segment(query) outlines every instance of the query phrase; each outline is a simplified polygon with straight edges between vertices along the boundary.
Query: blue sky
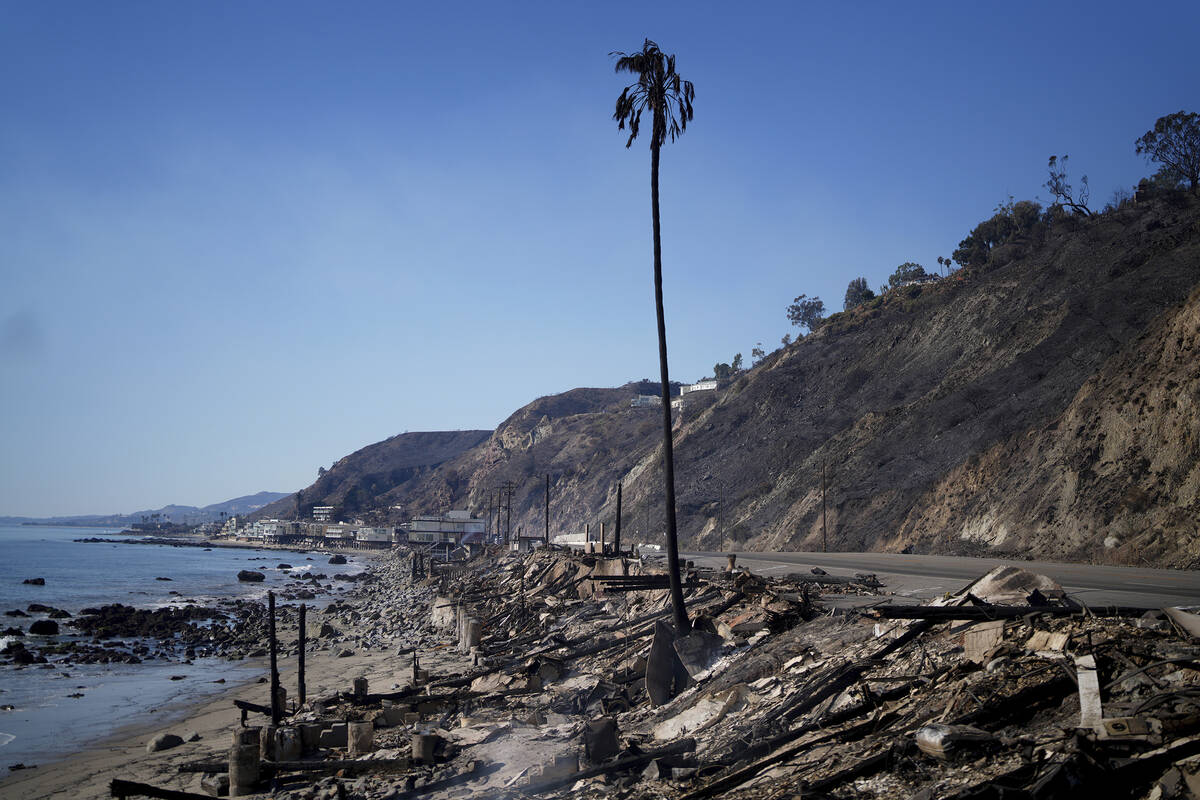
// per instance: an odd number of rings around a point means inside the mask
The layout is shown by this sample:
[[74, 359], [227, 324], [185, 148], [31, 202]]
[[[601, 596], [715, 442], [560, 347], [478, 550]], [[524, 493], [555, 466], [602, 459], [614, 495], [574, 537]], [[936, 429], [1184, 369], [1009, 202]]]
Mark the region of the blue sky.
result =
[[627, 151], [610, 114], [623, 84], [607, 54], [656, 38], [696, 87], [696, 117], [683, 139], [665, 149], [662, 168], [665, 288], [672, 378], [692, 381], [759, 342], [772, 350], [789, 328], [784, 309], [796, 294], [820, 295], [834, 311], [856, 275], [877, 287], [900, 262], [931, 266], [1007, 197], [1043, 199], [1047, 156], [1069, 153], [1072, 173], [1090, 175], [1094, 206], [1151, 171], [1132, 144], [1161, 114], [1198, 110], [1194, 44], [1200, 3], [1167, 1], [1148, 11], [1122, 3], [753, 4], [748, 11], [717, 3], [323, 3], [0, 2], [0, 376], [0, 514], [40, 515], [129, 511], [174, 502], [201, 505], [260, 490], [294, 491], [343, 454], [404, 430], [491, 428], [537, 395], [657, 376], [646, 145]]

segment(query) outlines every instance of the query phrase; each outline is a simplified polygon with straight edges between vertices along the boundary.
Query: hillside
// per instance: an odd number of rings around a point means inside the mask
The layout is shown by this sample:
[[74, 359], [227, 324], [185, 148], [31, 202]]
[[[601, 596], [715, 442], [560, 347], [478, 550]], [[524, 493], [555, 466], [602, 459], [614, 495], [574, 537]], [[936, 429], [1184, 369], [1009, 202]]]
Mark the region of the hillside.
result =
[[[815, 333], [775, 353], [716, 393], [688, 401], [675, 435], [679, 529], [687, 545], [712, 549], [819, 549], [821, 545], [821, 470], [826, 465], [829, 548], [1032, 554], [1040, 557], [1184, 566], [1197, 564], [1197, 367], [1197, 288], [1200, 284], [1200, 214], [1195, 200], [1178, 196], [1084, 220], [1066, 219], [1044, 233], [997, 247], [985, 268], [961, 271], [934, 285], [896, 290], [851, 312], [834, 315]], [[631, 384], [619, 389], [580, 389], [535, 401], [448, 459], [359, 492], [359, 508], [403, 505], [404, 514], [466, 506], [484, 515], [491, 489], [508, 479], [517, 484], [512, 525], [542, 530], [542, 475], [552, 475], [551, 531], [560, 532], [613, 519], [614, 484], [624, 481], [625, 529], [631, 537], [651, 540], [662, 527], [658, 413], [628, 407], [628, 397], [648, 391]], [[303, 496], [337, 497], [336, 483], [317, 482]], [[373, 470], [355, 466], [359, 474], [389, 474], [382, 462]], [[369, 447], [340, 462], [364, 462]]]
[[310, 515], [313, 505], [327, 505], [337, 507], [339, 514], [354, 515], [379, 507], [386, 509], [393, 503], [387, 498], [390, 491], [393, 498], [402, 497], [404, 488], [418, 483], [439, 466], [486, 441], [492, 431], [452, 431], [404, 433], [365, 447], [339, 460], [319, 476], [316, 482], [300, 492], [299, 499], [294, 493], [264, 507], [255, 514], [254, 518], [295, 516], [298, 498], [304, 515]]

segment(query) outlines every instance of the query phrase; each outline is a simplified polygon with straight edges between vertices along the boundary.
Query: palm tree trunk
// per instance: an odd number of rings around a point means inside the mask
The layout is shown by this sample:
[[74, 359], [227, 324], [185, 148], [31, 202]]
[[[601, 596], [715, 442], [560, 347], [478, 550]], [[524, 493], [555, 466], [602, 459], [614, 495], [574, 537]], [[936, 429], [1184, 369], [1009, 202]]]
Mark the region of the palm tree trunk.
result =
[[669, 585], [677, 635], [683, 636], [690, 632], [690, 623], [687, 615], [682, 591], [677, 540], [675, 490], [673, 462], [673, 433], [663, 297], [660, 223], [659, 206], [659, 172], [660, 146], [655, 142], [651, 143], [651, 180], [654, 262], [654, 277], [663, 413], [665, 511], [667, 532]]

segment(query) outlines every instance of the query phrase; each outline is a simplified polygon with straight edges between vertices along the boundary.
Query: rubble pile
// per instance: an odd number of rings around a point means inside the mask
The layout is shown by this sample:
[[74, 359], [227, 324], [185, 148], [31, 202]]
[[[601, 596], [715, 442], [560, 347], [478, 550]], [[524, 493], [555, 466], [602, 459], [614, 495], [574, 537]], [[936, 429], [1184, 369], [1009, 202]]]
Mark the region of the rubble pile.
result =
[[[657, 565], [637, 558], [543, 550], [528, 554], [493, 554], [468, 563], [437, 565], [413, 554], [382, 565], [362, 607], [331, 606], [325, 614], [363, 644], [398, 642], [395, 691], [373, 694], [362, 678], [342, 692], [309, 703], [277, 728], [254, 726], [263, 760], [255, 766], [256, 788], [291, 798], [527, 797], [804, 798], [1059, 798], [1090, 791], [1100, 796], [1200, 797], [1200, 617], [1177, 608], [1146, 613], [1079, 607], [1048, 579], [1012, 567], [997, 570], [955, 594], [923, 606], [894, 607], [872, 575], [847, 580], [801, 574], [769, 579], [732, 568], [723, 572], [689, 569], [683, 580], [691, 631], [681, 636], [674, 629], [664, 575]], [[226, 770], [237, 789], [236, 742], [229, 762], [190, 766], [196, 772]], [[877, 606], [838, 608], [845, 594], [878, 595]]]
[[399, 648], [405, 650], [436, 646], [442, 641], [422, 619], [433, 598], [433, 587], [425, 582], [412, 580], [413, 557], [411, 553], [405, 557], [382, 559], [373, 562], [369, 571], [355, 575], [359, 582], [359, 587], [353, 598], [340, 598], [310, 616], [308, 636], [312, 650], [352, 648], [373, 650]]

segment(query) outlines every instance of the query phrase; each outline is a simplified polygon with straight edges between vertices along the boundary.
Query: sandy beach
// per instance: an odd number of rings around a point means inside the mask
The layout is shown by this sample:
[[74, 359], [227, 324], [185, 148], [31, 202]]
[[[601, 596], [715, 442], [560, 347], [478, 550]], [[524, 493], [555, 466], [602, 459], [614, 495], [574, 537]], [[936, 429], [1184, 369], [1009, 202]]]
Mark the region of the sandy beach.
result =
[[[34, 800], [38, 798], [109, 798], [109, 784], [114, 778], [154, 784], [163, 788], [200, 792], [200, 774], [178, 774], [177, 765], [196, 760], [221, 760], [227, 757], [233, 730], [240, 724], [241, 712], [234, 705], [235, 700], [269, 704], [269, 662], [266, 657], [239, 662], [238, 678], [225, 689], [198, 702], [180, 703], [149, 711], [143, 718], [69, 757], [45, 762], [29, 761], [26, 768], [9, 772], [0, 780], [0, 795]], [[391, 638], [379, 623], [352, 629], [344, 623], [357, 615], [361, 599], [375, 584], [367, 584], [351, 596], [341, 596], [334, 601], [338, 612], [351, 616], [338, 620], [335, 612], [325, 616], [315, 610], [309, 617], [310, 636], [327, 619], [335, 620], [338, 636], [313, 641], [306, 657], [307, 697], [315, 698], [338, 691], [351, 691], [353, 678], [366, 677], [373, 690], [387, 690], [408, 680], [402, 674], [411, 662], [409, 656], [399, 656]], [[295, 625], [281, 625], [278, 631], [281, 648], [279, 667], [281, 683], [292, 699], [296, 696], [298, 661], [294, 653], [283, 653], [284, 643], [296, 641]], [[160, 733], [172, 733], [185, 738], [184, 744], [159, 752], [147, 752], [147, 743]], [[382, 565], [382, 553], [368, 556], [375, 565]], [[263, 718], [253, 714], [249, 724], [261, 724]]]
[[[232, 730], [239, 724], [241, 712], [233, 706], [234, 699], [266, 704], [269, 695], [267, 684], [252, 682], [232, 687], [199, 706], [190, 708], [168, 708], [147, 716], [146, 722], [119, 731], [110, 739], [65, 760], [11, 773], [0, 782], [0, 794], [32, 800], [39, 798], [109, 798], [109, 782], [115, 778], [155, 784], [164, 788], [199, 792], [199, 774], [177, 774], [177, 765], [191, 761], [227, 758]], [[318, 696], [340, 690], [349, 691], [353, 677], [365, 676], [371, 685], [386, 687], [401, 681], [399, 676], [407, 660], [388, 652], [359, 653], [344, 658], [325, 651], [309, 654], [305, 669], [309, 696]], [[199, 739], [162, 752], [146, 753], [146, 745], [156, 734], [165, 732], [187, 737], [193, 732], [199, 734]], [[296, 658], [287, 658], [280, 661], [281, 682], [294, 695], [296, 683]], [[268, 675], [267, 659], [261, 659], [263, 676]]]

